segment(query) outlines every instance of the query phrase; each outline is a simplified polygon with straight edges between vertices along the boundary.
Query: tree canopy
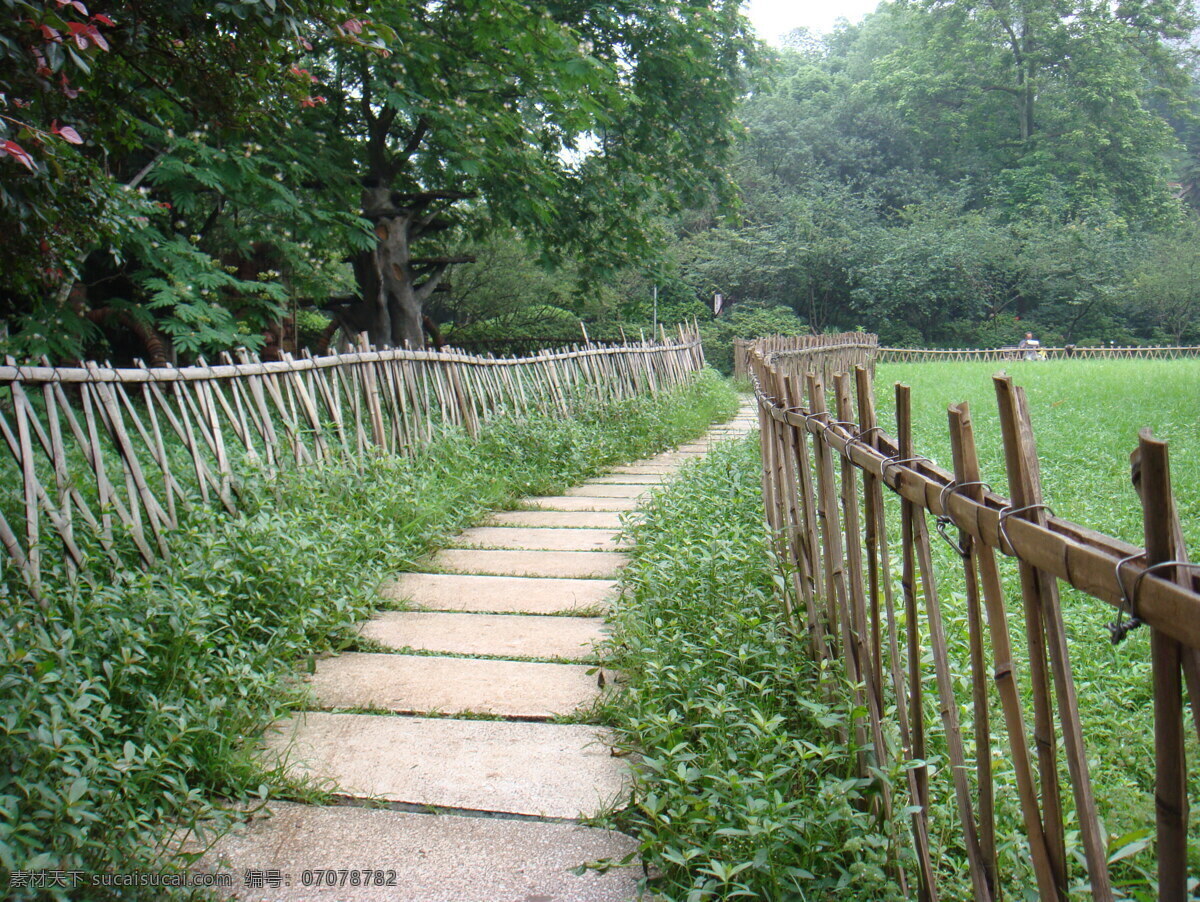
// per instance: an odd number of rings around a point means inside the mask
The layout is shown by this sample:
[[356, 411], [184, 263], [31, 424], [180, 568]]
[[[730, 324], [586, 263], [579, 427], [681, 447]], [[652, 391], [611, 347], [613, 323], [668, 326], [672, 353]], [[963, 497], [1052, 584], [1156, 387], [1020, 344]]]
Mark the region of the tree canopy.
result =
[[681, 279], [699, 296], [723, 289], [732, 302], [787, 306], [816, 330], [862, 327], [879, 332], [884, 342], [912, 344], [1004, 344], [1033, 328], [1052, 341], [1200, 340], [1199, 320], [1148, 316], [1143, 299], [1150, 285], [1177, 298], [1186, 298], [1186, 276], [1187, 266], [1160, 268], [1157, 282], [1142, 272], [1140, 261], [1177, 250], [1195, 230], [1184, 202], [1197, 116], [1191, 33], [1197, 24], [1190, 3], [1131, 2], [1113, 5], [1032, 0], [898, 0], [883, 4], [860, 25], [843, 27], [826, 37], [797, 32], [739, 109], [748, 133], [733, 166], [743, 196], [739, 218], [699, 230], [682, 227], [674, 253]]
[[423, 305], [457, 257], [446, 248], [464, 235], [517, 225], [549, 254], [569, 255], [601, 270], [635, 259], [647, 248], [655, 215], [730, 190], [724, 167], [734, 140], [733, 109], [743, 84], [742, 68], [753, 46], [735, 2], [698, 3], [669, 0], [604, 5], [476, 0], [399, 3], [245, 0], [204, 4], [135, 0], [108, 14], [94, 14], [79, 0], [5, 0], [8, 14], [0, 28], [2, 103], [0, 217], [7, 232], [0, 289], [11, 350], [26, 356], [80, 354], [107, 320], [116, 318], [149, 340], [162, 333], [175, 350], [193, 353], [258, 342], [289, 300], [318, 299], [379, 344], [423, 343]]
[[[826, 36], [796, 32], [780, 54], [756, 46], [734, 0], [646, 0], [599, 5], [567, 1], [463, 0], [402, 3], [338, 0], [132, 0], [115, 9], [89, 9], [84, 0], [5, 0], [0, 29], [0, 305], [6, 354], [67, 359], [87, 354], [152, 360], [271, 345], [290, 321], [311, 338], [340, 326], [382, 345], [420, 345], [431, 335], [489, 336], [577, 314], [605, 329], [679, 317], [710, 317], [713, 294], [722, 293], [740, 323], [879, 331], [885, 343], [1000, 344], [1033, 329], [1048, 341], [1200, 341], [1189, 249], [1200, 204], [1200, 129], [1191, 4], [1178, 0], [1137, 0], [1101, 5], [1065, 0], [899, 0]], [[737, 334], [743, 326], [718, 324], [712, 335]]]

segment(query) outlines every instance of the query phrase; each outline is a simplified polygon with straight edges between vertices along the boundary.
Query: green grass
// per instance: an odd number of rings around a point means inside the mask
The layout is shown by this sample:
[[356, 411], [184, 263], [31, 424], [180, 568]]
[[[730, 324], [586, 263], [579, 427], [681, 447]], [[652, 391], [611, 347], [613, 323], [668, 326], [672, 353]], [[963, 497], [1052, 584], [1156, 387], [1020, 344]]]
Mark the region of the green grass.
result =
[[640, 751], [631, 806], [616, 814], [616, 824], [639, 838], [643, 860], [662, 875], [650, 888], [669, 900], [900, 898], [884, 867], [889, 855], [888, 833], [865, 810], [870, 788], [854, 776], [855, 749], [838, 741], [830, 730], [849, 721], [848, 703], [823, 703], [813, 688], [817, 676], [780, 614], [778, 568], [767, 548], [762, 513], [756, 442], [745, 441], [719, 446], [705, 461], [690, 465], [646, 506], [644, 522], [632, 528], [632, 560], [622, 579], [625, 591], [616, 616], [613, 665], [627, 674], [628, 684], [610, 704], [609, 718], [630, 750]]
[[[476, 441], [450, 431], [410, 458], [383, 457], [285, 472], [270, 482], [244, 472], [243, 512], [235, 519], [197, 505], [184, 513], [172, 559], [148, 571], [129, 565], [115, 580], [69, 583], [51, 567], [46, 574], [48, 610], [41, 614], [10, 569], [0, 587], [0, 719], [7, 765], [0, 775], [0, 872], [49, 868], [100, 871], [160, 870], [165, 865], [154, 848], [173, 825], [221, 818], [226, 803], [296, 791], [278, 774], [264, 774], [250, 753], [256, 737], [272, 720], [304, 701], [296, 675], [316, 653], [348, 646], [354, 639], [353, 622], [370, 614], [384, 578], [406, 569], [488, 508], [508, 507], [520, 495], [553, 493], [617, 461], [639, 457], [696, 435], [712, 420], [730, 416], [737, 398], [726, 384], [707, 374], [695, 386], [664, 396], [584, 409], [573, 421], [539, 418], [494, 421]], [[134, 890], [122, 890], [120, 899], [139, 898]], [[164, 898], [158, 887], [143, 898]]]
[[982, 475], [1000, 493], [1008, 496], [992, 374], [1005, 370], [1027, 392], [1047, 501], [1060, 516], [1139, 545], [1143, 544], [1140, 506], [1129, 479], [1129, 455], [1137, 446], [1138, 430], [1148, 426], [1170, 445], [1175, 493], [1185, 532], [1193, 546], [1200, 549], [1200, 360], [1146, 361], [1063, 360], [1030, 362], [885, 364], [877, 368], [876, 389], [881, 421], [894, 435], [894, 382], [911, 384], [916, 449], [951, 470], [946, 408], [951, 403], [969, 401], [980, 451]]
[[[1047, 501], [1060, 516], [1142, 546], [1141, 509], [1129, 479], [1129, 454], [1137, 445], [1137, 431], [1145, 425], [1170, 442], [1175, 495], [1184, 530], [1195, 550], [1200, 539], [1200, 363], [1195, 361], [1054, 361], [1007, 363], [1007, 372], [1027, 391]], [[1106, 624], [1115, 616], [1111, 606], [1063, 586], [1062, 603], [1093, 782], [1111, 853], [1126, 845], [1125, 840], [1153, 837], [1153, 788], [1152, 705], [1147, 630], [1138, 630], [1122, 646], [1111, 646]], [[984, 476], [1002, 494], [1008, 494], [992, 379], [1000, 364], [950, 363], [942, 364], [891, 364], [878, 367], [876, 386], [884, 428], [893, 431], [893, 382], [912, 385], [915, 448], [950, 468], [945, 406], [966, 399], [972, 407]], [[1014, 893], [1032, 884], [1027, 851], [1020, 837], [1019, 815], [1005, 741], [998, 737], [992, 742], [1000, 790], [1001, 872]], [[961, 676], [960, 699], [966, 705], [968, 671], [962, 573], [949, 549], [934, 537], [940, 585], [956, 676]], [[1139, 899], [1153, 899], [1154, 850], [1149, 847], [1113, 865], [1118, 891]], [[1016, 569], [1002, 558], [1017, 664], [1026, 688], [1028, 671]], [[934, 812], [949, 844], [955, 831], [949, 784], [943, 773], [936, 790], [944, 802]], [[1192, 829], [1193, 866], [1200, 862], [1200, 830]], [[1068, 824], [1068, 844], [1078, 852], [1077, 825]], [[1200, 750], [1189, 727], [1188, 754], [1193, 762]], [[1082, 868], [1075, 866], [1074, 891], [1082, 896]], [[991, 711], [994, 732], [1002, 725], [997, 704]], [[1065, 766], [1061, 780], [1072, 811]], [[941, 748], [940, 725], [935, 727], [935, 748]], [[926, 721], [937, 724], [936, 712], [928, 710]]]
[[[616, 815], [616, 823], [639, 838], [657, 892], [670, 900], [888, 898], [896, 883], [880, 869], [897, 862], [914, 878], [907, 823], [882, 824], [861, 812], [870, 789], [854, 779], [854, 751], [836, 739], [852, 715], [836, 675], [818, 673], [779, 615], [779, 574], [765, 546], [755, 448], [718, 450], [657, 497], [638, 528], [614, 645], [630, 682], [608, 715], [630, 747], [645, 750], [630, 806]], [[1141, 545], [1140, 510], [1128, 479], [1128, 454], [1142, 425], [1171, 442], [1176, 493], [1185, 528], [1196, 542], [1200, 440], [1199, 366], [1193, 362], [1068, 361], [1009, 365], [1009, 371], [1029, 392], [1047, 498], [1058, 514]], [[1112, 607], [1066, 589], [1062, 602], [1093, 783], [1109, 847], [1118, 898], [1154, 899], [1152, 719], [1147, 632], [1141, 629], [1116, 648], [1108, 641]], [[949, 466], [945, 406], [964, 399], [972, 403], [985, 475], [1001, 493], [1007, 493], [991, 375], [999, 366], [986, 364], [880, 366], [877, 385], [884, 426], [891, 432], [891, 382], [912, 384], [917, 450]], [[928, 636], [921, 630], [932, 794], [932, 843], [942, 898], [971, 898], [947, 761]], [[1007, 899], [1036, 898], [998, 699], [991, 699], [992, 755], [995, 770], [999, 871]], [[934, 536], [939, 592], [964, 730], [972, 736], [965, 599], [960, 561]], [[1028, 673], [1017, 570], [1006, 557], [1002, 562], [1017, 671], [1026, 692]], [[1065, 763], [1060, 770], [1068, 817], [1071, 898], [1088, 898]], [[894, 587], [899, 594], [898, 505], [889, 502]], [[887, 767], [900, 811], [906, 800], [900, 756]], [[1188, 727], [1188, 758], [1200, 760], [1200, 748]], [[1200, 862], [1200, 830], [1193, 828], [1193, 868]], [[973, 777], [973, 741], [966, 750]], [[893, 723], [890, 745], [900, 748]]]

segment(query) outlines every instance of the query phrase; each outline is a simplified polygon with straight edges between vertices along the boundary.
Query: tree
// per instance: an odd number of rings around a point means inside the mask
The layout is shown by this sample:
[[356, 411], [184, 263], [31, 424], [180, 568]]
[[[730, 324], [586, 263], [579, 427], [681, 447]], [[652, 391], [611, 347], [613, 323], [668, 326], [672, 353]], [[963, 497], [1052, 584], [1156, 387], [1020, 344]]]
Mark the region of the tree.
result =
[[1200, 336], [1200, 225], [1195, 220], [1191, 219], [1183, 227], [1152, 242], [1137, 273], [1131, 289], [1134, 306], [1152, 324], [1163, 332], [1172, 344], [1181, 345]]
[[418, 257], [413, 248], [459, 223], [501, 222], [518, 227], [553, 251], [571, 251], [610, 269], [644, 252], [650, 216], [664, 206], [697, 200], [723, 179], [721, 167], [732, 139], [731, 110], [740, 85], [740, 68], [751, 46], [735, 2], [699, 4], [671, 0], [598, 6], [568, 2], [524, 4], [509, 0], [462, 0], [452, 3], [368, 4], [341, 28], [372, 53], [339, 43], [315, 49], [311, 67], [329, 87], [323, 138], [338, 141], [363, 183], [361, 211], [378, 236], [375, 246], [355, 257], [355, 272], [360, 295], [345, 312], [379, 344], [422, 345], [422, 309], [449, 266], [466, 259], [441, 253]]
[[885, 342], [915, 329], [926, 344], [953, 341], [966, 324], [985, 322], [1010, 313], [1018, 300], [1017, 245], [1007, 228], [978, 213], [966, 213], [956, 206], [938, 203], [908, 210], [898, 222], [883, 230], [859, 272], [859, 286], [854, 293], [855, 308], [865, 325], [879, 332]]
[[82, 0], [6, 0], [9, 15], [0, 20], [1, 94], [6, 104], [0, 136], [27, 153], [0, 160], [0, 224], [7, 238], [0, 249], [0, 310], [12, 333], [7, 350], [25, 356], [77, 357], [97, 346], [98, 327], [117, 319], [147, 338], [137, 356], [163, 355], [162, 331], [176, 350], [193, 353], [262, 342], [256, 330], [279, 314], [286, 292], [281, 273], [323, 283], [336, 258], [329, 247], [360, 231], [355, 217], [313, 203], [304, 185], [320, 180], [322, 156], [303, 140], [303, 111], [312, 85], [292, 72], [310, 34], [339, 9], [335, 2], [177, 4], [166, 0], [133, 0], [111, 15], [89, 15]]
[[0, 56], [19, 65], [0, 75], [5, 130], [0, 133], [0, 226], [16, 238], [0, 248], [0, 311], [9, 325], [8, 352], [76, 356], [96, 346], [97, 324], [114, 317], [190, 354], [263, 343], [262, 334], [299, 295], [316, 301], [342, 295], [336, 311], [353, 330], [366, 329], [378, 344], [422, 344], [422, 307], [456, 257], [446, 246], [499, 224], [516, 225], [559, 254], [584, 249], [593, 265], [613, 267], [647, 250], [650, 214], [722, 189], [742, 60], [752, 47], [735, 3], [696, 4], [672, 0], [599, 7], [568, 2], [527, 5], [509, 0], [431, 0], [414, 4], [311, 0], [224, 0], [211, 4], [132, 0], [112, 17], [89, 16], [81, 0], [5, 0], [10, 15], [0, 22]]
[[1197, 23], [1186, 0], [1134, 0], [1116, 5], [1042, 0], [924, 0], [900, 7], [897, 14], [907, 17], [908, 41], [882, 60], [876, 90], [919, 124], [927, 152], [945, 178], [969, 181], [977, 204], [992, 196], [1015, 215], [1034, 213], [1072, 219], [1110, 211], [1129, 220], [1169, 221], [1177, 206], [1169, 190], [1167, 156], [1177, 145], [1168, 124], [1151, 108], [1156, 98], [1180, 96], [1187, 82], [1170, 41], [1187, 36]]

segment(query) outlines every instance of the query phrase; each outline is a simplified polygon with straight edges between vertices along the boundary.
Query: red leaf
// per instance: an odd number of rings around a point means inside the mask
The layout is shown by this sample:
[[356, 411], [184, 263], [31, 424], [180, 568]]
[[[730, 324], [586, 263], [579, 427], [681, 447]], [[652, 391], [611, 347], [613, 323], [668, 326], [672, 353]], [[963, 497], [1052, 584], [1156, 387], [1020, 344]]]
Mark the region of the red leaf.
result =
[[86, 50], [89, 45], [89, 40], [83, 33], [76, 33], [74, 36], [74, 41], [80, 50]]
[[300, 43], [303, 48], [308, 51], [313, 51], [313, 46], [308, 40], [301, 38]]
[[74, 144], [82, 144], [83, 140], [75, 129], [69, 126], [58, 127], [56, 121], [52, 126], [51, 131], [62, 138], [69, 143]]
[[37, 168], [36, 164], [30, 154], [14, 141], [7, 140], [0, 144], [0, 151], [1, 151], [13, 157], [32, 172], [36, 172]]
[[91, 39], [101, 50], [106, 51], [110, 49], [106, 40], [95, 26], [89, 26], [87, 33]]
[[41, 31], [44, 41], [48, 43], [61, 43], [62, 37], [59, 31], [45, 24], [41, 24], [37, 26]]
[[343, 23], [343, 28], [349, 32], [356, 35], [362, 33], [363, 29], [363, 25], [361, 21], [355, 18], [352, 18]]
[[110, 27], [114, 27], [115, 23], [108, 15], [98, 14], [92, 17], [92, 21]]

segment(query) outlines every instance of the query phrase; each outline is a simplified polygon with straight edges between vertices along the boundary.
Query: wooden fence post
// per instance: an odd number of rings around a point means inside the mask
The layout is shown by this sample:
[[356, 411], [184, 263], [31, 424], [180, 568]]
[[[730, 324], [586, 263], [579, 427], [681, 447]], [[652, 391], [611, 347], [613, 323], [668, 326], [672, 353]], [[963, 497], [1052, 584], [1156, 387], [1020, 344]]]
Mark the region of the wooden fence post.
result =
[[[993, 663], [993, 676], [1002, 704], [1012, 765], [1036, 879], [1042, 899], [1052, 900], [1058, 897], [1059, 881], [1052, 869], [1035, 788], [1026, 737], [1024, 717], [1012, 654], [1001, 580], [993, 549], [972, 541], [970, 550], [981, 585], [991, 640]], [[972, 423], [968, 405], [964, 403], [949, 408], [950, 432], [956, 479], [961, 495], [981, 501], [984, 496]], [[994, 872], [994, 846], [990, 858]], [[977, 747], [977, 756], [982, 757], [983, 751]]]
[[[1187, 898], [1187, 839], [1188, 805], [1181, 682], [1183, 651], [1179, 642], [1152, 627], [1151, 644], [1155, 748], [1155, 800], [1158, 865], [1158, 898], [1167, 902], [1184, 902]], [[1155, 440], [1149, 428], [1140, 432], [1138, 453], [1135, 459], [1135, 482], [1142, 501], [1147, 567], [1159, 566], [1182, 559], [1176, 547], [1174, 529], [1176, 523], [1166, 442]], [[1130, 592], [1132, 603], [1136, 606], [1137, 594], [1135, 586]]]
[[[1110, 901], [1113, 897], [1108, 875], [1106, 845], [1099, 823], [1094, 801], [1058, 594], [1056, 580], [1041, 570], [1021, 563], [1022, 589], [1029, 607], [1031, 659], [1035, 658], [1034, 638], [1044, 633], [1059, 704], [1064, 743], [1093, 898]], [[1041, 492], [1039, 468], [1024, 392], [1013, 385], [1010, 376], [997, 376], [994, 380], [1000, 405], [1000, 416], [1013, 510], [1023, 512], [1026, 518], [1044, 526], [1048, 518]], [[1045, 746], [1045, 761], [1042, 774], [1044, 791], [1048, 782], [1057, 793], [1057, 774], [1055, 761], [1053, 725], [1049, 722], [1050, 706], [1043, 703], [1038, 725], [1039, 747]], [[1054, 844], [1059, 844], [1063, 827], [1060, 801], [1053, 798], [1058, 828], [1052, 833], [1053, 825], [1047, 824], [1046, 829]], [[1048, 821], [1053, 816], [1049, 798], [1044, 808]], [[1052, 846], [1056, 856], [1062, 849]]]

